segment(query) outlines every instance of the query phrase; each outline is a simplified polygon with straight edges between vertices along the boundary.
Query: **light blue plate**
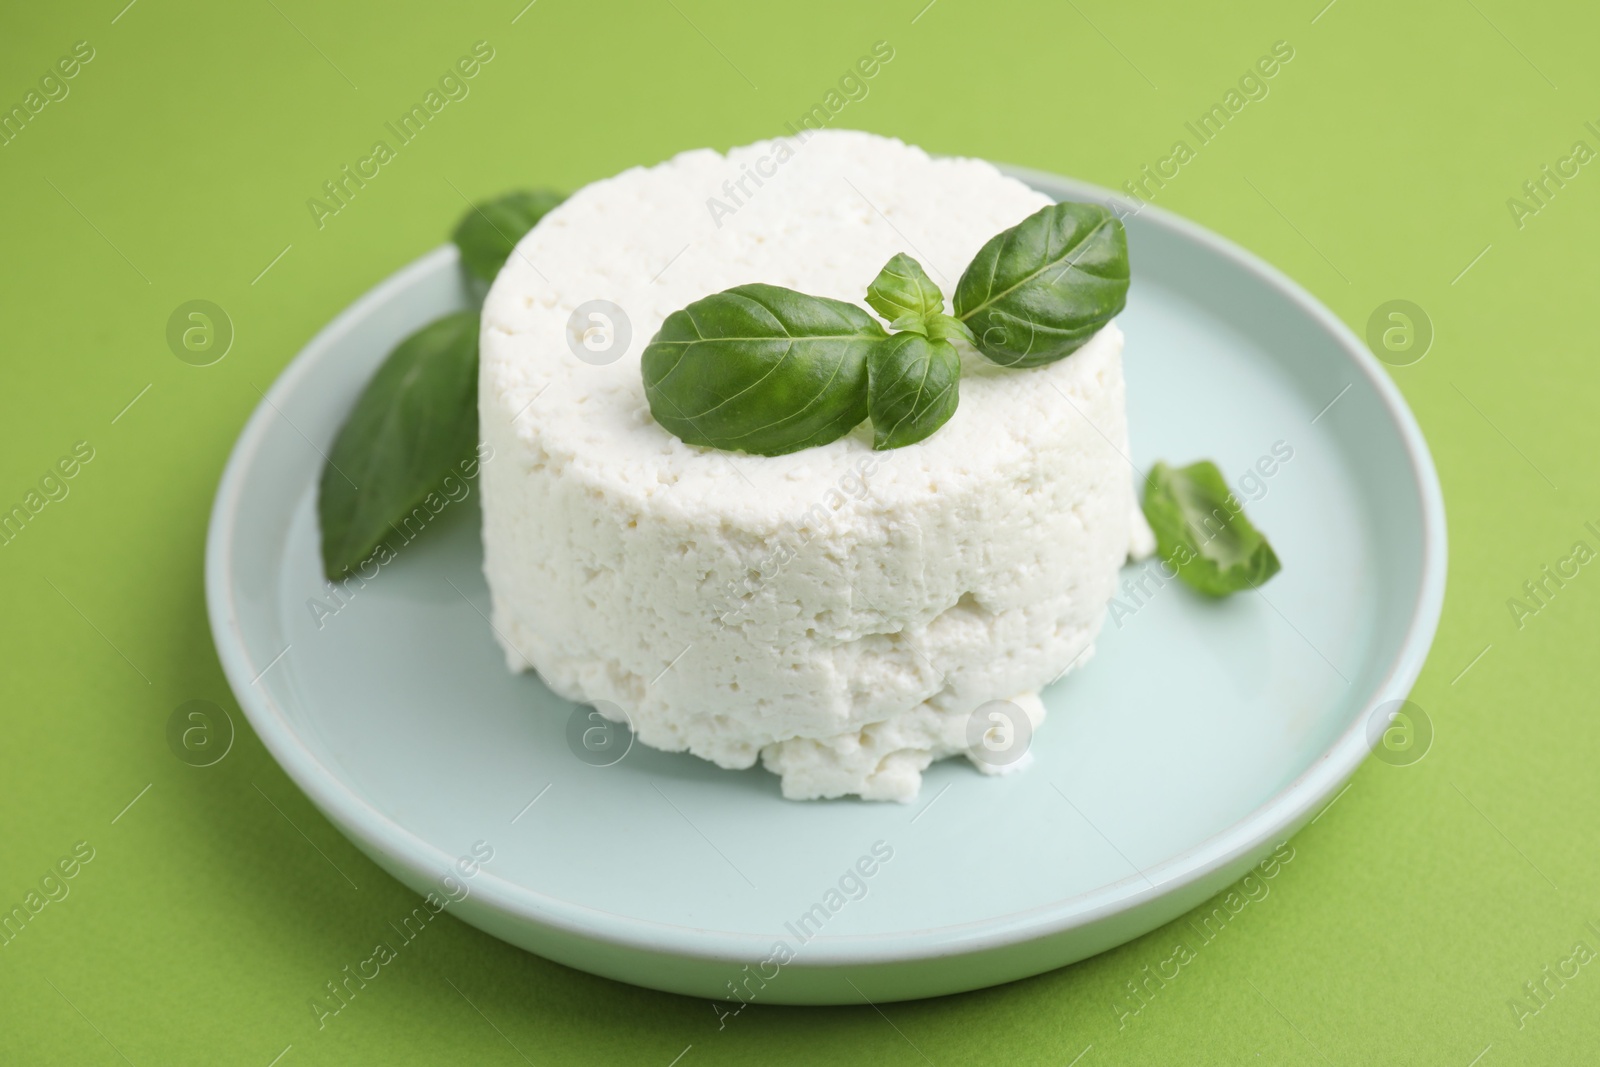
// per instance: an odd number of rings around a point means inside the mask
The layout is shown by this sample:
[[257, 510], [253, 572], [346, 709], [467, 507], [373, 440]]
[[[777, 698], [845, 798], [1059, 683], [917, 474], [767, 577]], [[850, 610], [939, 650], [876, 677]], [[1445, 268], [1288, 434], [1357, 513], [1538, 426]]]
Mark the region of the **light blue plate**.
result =
[[[207, 545], [207, 600], [219, 656], [241, 705], [267, 748], [323, 812], [373, 860], [418, 892], [438, 892], [458, 917], [522, 947], [583, 970], [690, 995], [788, 1003], [853, 1003], [921, 997], [991, 985], [1062, 966], [1155, 928], [1225, 887], [1310, 818], [1367, 756], [1374, 709], [1409, 692], [1436, 628], [1444, 585], [1446, 546], [1442, 498], [1426, 445], [1401, 396], [1353, 333], [1299, 286], [1231, 243], [1153, 207], [1127, 220], [1135, 281], [1122, 318], [1135, 462], [1215, 458], [1272, 540], [1285, 568], [1260, 594], [1209, 603], [1175, 583], [1124, 597], [1092, 663], [1045, 692], [1051, 716], [1033, 741], [1034, 766], [1009, 778], [982, 777], [963, 760], [935, 765], [917, 804], [783, 801], [776, 777], [635, 746], [614, 766], [595, 767], [574, 756], [566, 735], [574, 709], [531, 676], [511, 676], [489, 631], [475, 496], [449, 506], [426, 534], [341, 606], [322, 588], [313, 499], [323, 456], [363, 384], [397, 340], [434, 317], [467, 305], [453, 248], [438, 249], [384, 282], [324, 329], [280, 377], [239, 438], [217, 494]], [[1106, 191], [1039, 173], [1012, 172], [1052, 196], [1107, 202]], [[440, 881], [473, 848], [494, 856], [471, 876]]]

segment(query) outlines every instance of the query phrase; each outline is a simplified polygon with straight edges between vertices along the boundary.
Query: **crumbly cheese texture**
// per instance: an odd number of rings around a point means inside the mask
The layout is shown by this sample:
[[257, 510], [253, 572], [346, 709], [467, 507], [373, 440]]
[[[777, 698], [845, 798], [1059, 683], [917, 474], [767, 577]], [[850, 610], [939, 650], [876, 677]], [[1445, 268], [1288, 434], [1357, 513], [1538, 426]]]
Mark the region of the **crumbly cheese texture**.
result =
[[[1036, 370], [1002, 369], [964, 348], [959, 407], [948, 423], [922, 443], [875, 453], [869, 424], [830, 444], [775, 458], [690, 447], [653, 422], [642, 388], [639, 355], [667, 315], [704, 295], [756, 281], [863, 304], [867, 286], [894, 253], [914, 255], [947, 295], [982, 243], [1050, 201], [978, 159], [936, 159], [896, 140], [843, 130], [717, 152], [701, 149], [584, 187], [521, 240], [491, 289], [481, 319], [480, 427], [494, 454], [481, 467], [485, 569], [493, 601], [493, 629], [515, 671], [531, 667], [562, 697], [624, 712], [639, 742], [742, 769], [761, 759], [790, 798], [914, 799], [931, 761], [968, 751], [968, 719], [986, 702], [1008, 698], [1038, 727], [1045, 715], [1037, 690], [1089, 659], [1124, 557], [1150, 547], [1134, 498], [1127, 448], [1121, 332], [1111, 323], [1073, 356]], [[610, 363], [574, 354], [588, 330], [629, 341]], [[628, 324], [578, 317], [573, 311], [598, 299], [622, 309]]]

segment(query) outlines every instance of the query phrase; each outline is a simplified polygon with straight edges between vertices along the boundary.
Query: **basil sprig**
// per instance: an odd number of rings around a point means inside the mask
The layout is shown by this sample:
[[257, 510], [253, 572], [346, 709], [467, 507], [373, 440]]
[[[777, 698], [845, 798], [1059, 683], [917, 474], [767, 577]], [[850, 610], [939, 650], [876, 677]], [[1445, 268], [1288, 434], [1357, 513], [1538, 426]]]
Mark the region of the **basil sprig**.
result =
[[1125, 229], [1103, 205], [1063, 202], [1048, 206], [990, 240], [980, 250], [957, 283], [954, 298], [955, 313], [973, 332], [979, 352], [1002, 366], [1026, 368], [1052, 363], [1075, 351], [1124, 308], [1130, 278]]
[[771, 456], [827, 443], [845, 435], [866, 417], [868, 405], [868, 354], [889, 335], [867, 311], [846, 302], [812, 296], [777, 286], [751, 283], [711, 295], [671, 314], [641, 355], [641, 365], [646, 395], [655, 421], [687, 443]]
[[1203, 593], [1218, 597], [1259, 586], [1278, 573], [1282, 565], [1266, 538], [1251, 524], [1214, 462], [1201, 461], [1176, 469], [1158, 461], [1148, 476], [1142, 509], [1156, 537], [1160, 556], [1176, 568], [1180, 580]]
[[[476, 308], [443, 316], [402, 340], [370, 379], [335, 440], [319, 480], [318, 513], [324, 574], [331, 582], [369, 559], [393, 534], [397, 540], [410, 541], [396, 526], [432, 495], [449, 493], [456, 472], [477, 468], [461, 462], [471, 456], [478, 438], [477, 391], [479, 312]], [[452, 235], [468, 276], [491, 283], [520, 238], [565, 197], [550, 191], [516, 191], [471, 207]]]
[[[870, 415], [876, 450], [896, 448], [922, 441], [951, 418], [957, 405], [961, 360], [953, 341], [962, 340], [1002, 367], [1038, 367], [1070, 355], [1124, 308], [1129, 280], [1126, 238], [1121, 222], [1102, 206], [1066, 202], [1049, 205], [986, 243], [957, 282], [953, 316], [945, 312], [943, 294], [915, 259], [903, 253], [893, 256], [869, 286], [865, 300], [887, 323], [893, 335], [861, 328], [814, 331], [796, 339], [777, 315], [735, 317], [745, 306], [736, 296], [759, 287], [743, 286], [703, 299], [672, 315], [646, 349], [642, 365], [647, 398], [658, 423], [688, 443], [775, 456], [837, 439]], [[855, 306], [763, 285], [783, 310], [827, 305], [840, 317]]]
[[868, 360], [869, 375], [868, 410], [874, 427], [874, 448], [880, 450], [902, 447], [922, 440], [942, 426], [954, 413], [958, 400], [960, 356], [950, 340], [959, 337], [971, 343], [973, 337], [962, 322], [944, 313], [944, 297], [916, 260], [902, 253], [892, 257], [869, 287], [866, 301], [900, 333], [874, 349]]

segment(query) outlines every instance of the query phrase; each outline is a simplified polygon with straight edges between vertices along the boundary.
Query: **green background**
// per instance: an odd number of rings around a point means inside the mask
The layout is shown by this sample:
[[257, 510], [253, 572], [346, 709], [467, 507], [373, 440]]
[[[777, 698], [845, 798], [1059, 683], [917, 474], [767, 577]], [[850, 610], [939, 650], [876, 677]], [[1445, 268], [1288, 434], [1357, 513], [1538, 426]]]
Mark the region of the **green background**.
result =
[[[1521, 1019], [1508, 1003], [1583, 942], [1600, 950], [1600, 871], [1594, 687], [1600, 576], [1583, 569], [1519, 627], [1506, 602], [1600, 523], [1594, 329], [1600, 164], [1587, 164], [1519, 227], [1505, 202], [1600, 124], [1595, 7], [1466, 0], [1398, 4], [1351, 0], [1216, 5], [946, 0], [773, 5], [706, 0], [320, 5], [301, 0], [247, 0], [237, 5], [109, 0], [93, 4], [8, 5], [0, 35], [0, 104], [15, 104], [78, 39], [96, 56], [0, 153], [4, 386], [0, 391], [0, 508], [19, 502], [78, 440], [95, 456], [0, 554], [0, 909], [19, 904], [58, 859], [86, 840], [96, 855], [0, 954], [0, 1062], [228, 1064], [670, 1062], [1074, 1063], [1579, 1063], [1600, 1043], [1600, 963], [1587, 965]], [[949, 152], [1029, 165], [1116, 186], [1156, 160], [1279, 39], [1296, 57], [1157, 198], [1283, 267], [1362, 334], [1375, 307], [1398, 297], [1421, 305], [1437, 333], [1426, 359], [1392, 370], [1432, 444], [1448, 503], [1452, 557], [1445, 619], [1414, 697], [1435, 726], [1432, 752], [1410, 767], [1369, 761], [1340, 799], [1302, 835], [1271, 889], [1121, 1028], [1112, 1001], [1185, 934], [1180, 923], [1072, 968], [1008, 986], [932, 1002], [815, 1010], [753, 1007], [721, 1029], [708, 1002], [635, 989], [546, 963], [446, 917], [320, 1033], [306, 1000], [362, 953], [371, 929], [415, 902], [317, 815], [248, 731], [213, 655], [202, 598], [202, 547], [210, 502], [230, 445], [263, 391], [306, 340], [357, 295], [442, 240], [468, 198], [535, 183], [568, 188], [693, 147], [736, 145], [781, 132], [880, 39], [896, 56], [836, 121]], [[496, 56], [429, 128], [320, 231], [304, 204], [480, 38]], [[241, 729], [228, 757], [203, 769], [176, 760], [164, 737], [168, 716], [190, 698], [222, 703]], [[226, 359], [205, 368], [180, 362], [164, 341], [168, 315], [192, 298], [220, 303], [238, 334]]]

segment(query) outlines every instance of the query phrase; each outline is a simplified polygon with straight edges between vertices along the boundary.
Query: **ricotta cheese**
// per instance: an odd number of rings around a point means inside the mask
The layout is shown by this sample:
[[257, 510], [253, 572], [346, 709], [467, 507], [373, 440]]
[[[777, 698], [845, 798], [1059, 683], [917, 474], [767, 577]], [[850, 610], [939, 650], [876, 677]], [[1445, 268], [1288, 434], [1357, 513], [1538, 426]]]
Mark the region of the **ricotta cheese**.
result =
[[[913, 799], [932, 760], [969, 752], [969, 720], [986, 702], [1009, 699], [1036, 728], [1045, 718], [1037, 690], [1088, 660], [1124, 557], [1150, 544], [1134, 498], [1125, 413], [1121, 331], [1112, 322], [1074, 355], [1038, 370], [1002, 369], [964, 348], [959, 407], [946, 426], [915, 446], [874, 453], [869, 424], [828, 445], [772, 458], [687, 446], [652, 421], [640, 381], [639, 355], [668, 313], [737, 283], [764, 282], [861, 304], [876, 272], [898, 251], [914, 255], [947, 295], [981, 244], [1050, 201], [978, 159], [937, 159], [898, 141], [852, 131], [826, 131], [729, 151], [697, 150], [584, 187], [521, 240], [490, 292], [481, 319], [480, 428], [495, 457], [481, 467], [485, 557], [495, 633], [513, 670], [532, 669], [563, 698], [624, 713], [639, 742], [743, 769], [761, 759], [790, 798]], [[1022, 765], [972, 761], [986, 773]], [[598, 355], [593, 331], [613, 349]]]

